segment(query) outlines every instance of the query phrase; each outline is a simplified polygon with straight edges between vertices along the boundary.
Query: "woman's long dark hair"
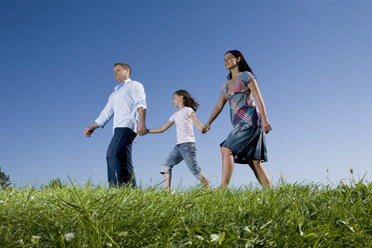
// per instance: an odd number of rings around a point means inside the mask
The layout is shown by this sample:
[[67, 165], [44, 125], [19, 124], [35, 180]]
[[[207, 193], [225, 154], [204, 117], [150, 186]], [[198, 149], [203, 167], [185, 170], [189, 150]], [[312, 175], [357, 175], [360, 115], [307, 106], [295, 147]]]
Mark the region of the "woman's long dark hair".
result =
[[[237, 60], [239, 57], [241, 58], [239, 62], [238, 63], [239, 68], [238, 66], [240, 72], [248, 71], [253, 74], [253, 73], [250, 67], [246, 61], [244, 57], [240, 51], [236, 50], [230, 50], [226, 52], [225, 55], [228, 53], [231, 53]], [[230, 80], [232, 77], [231, 70], [226, 78]]]
[[194, 99], [186, 90], [180, 89], [181, 90], [177, 90], [174, 94], [178, 95], [179, 96], [183, 96], [183, 102], [184, 106], [192, 108], [195, 111], [197, 111], [197, 108], [200, 106]]

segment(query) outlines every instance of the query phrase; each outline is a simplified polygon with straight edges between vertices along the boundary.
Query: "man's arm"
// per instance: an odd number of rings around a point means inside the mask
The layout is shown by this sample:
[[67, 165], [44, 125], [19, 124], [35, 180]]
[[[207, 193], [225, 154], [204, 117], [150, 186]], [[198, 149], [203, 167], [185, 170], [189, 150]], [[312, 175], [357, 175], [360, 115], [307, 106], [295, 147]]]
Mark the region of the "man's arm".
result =
[[104, 127], [105, 124], [112, 118], [113, 114], [113, 109], [111, 100], [110, 97], [106, 105], [102, 111], [101, 111], [100, 115], [96, 120], [94, 123], [84, 130], [84, 134], [88, 137], [91, 137], [91, 134], [99, 127]]
[[100, 127], [104, 127], [107, 122], [111, 119], [114, 114], [112, 99], [112, 97], [110, 96], [107, 103], [104, 108], [101, 112], [99, 116], [95, 121], [96, 124]]
[[141, 107], [137, 109], [139, 116], [139, 122], [137, 128], [137, 133], [141, 136], [145, 135], [146, 133], [146, 127], [145, 123], [146, 113], [146, 109], [142, 107]]
[[135, 105], [136, 110], [137, 109], [139, 116], [139, 122], [137, 128], [137, 133], [141, 136], [145, 135], [146, 133], [146, 127], [145, 123], [146, 113], [146, 106], [147, 108], [146, 101], [146, 96], [143, 85], [142, 84], [138, 82], [133, 82], [132, 94]]

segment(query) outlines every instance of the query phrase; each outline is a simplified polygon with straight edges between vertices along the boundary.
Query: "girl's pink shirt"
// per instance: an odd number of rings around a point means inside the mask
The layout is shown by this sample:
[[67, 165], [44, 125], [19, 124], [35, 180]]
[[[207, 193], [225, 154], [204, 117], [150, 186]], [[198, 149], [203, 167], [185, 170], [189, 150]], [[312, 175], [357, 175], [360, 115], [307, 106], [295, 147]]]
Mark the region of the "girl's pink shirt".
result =
[[185, 107], [180, 110], [174, 113], [169, 119], [169, 121], [177, 123], [176, 124], [177, 140], [177, 144], [179, 144], [189, 142], [195, 142], [195, 138], [193, 130], [193, 124], [191, 119], [190, 116], [194, 111], [191, 107]]

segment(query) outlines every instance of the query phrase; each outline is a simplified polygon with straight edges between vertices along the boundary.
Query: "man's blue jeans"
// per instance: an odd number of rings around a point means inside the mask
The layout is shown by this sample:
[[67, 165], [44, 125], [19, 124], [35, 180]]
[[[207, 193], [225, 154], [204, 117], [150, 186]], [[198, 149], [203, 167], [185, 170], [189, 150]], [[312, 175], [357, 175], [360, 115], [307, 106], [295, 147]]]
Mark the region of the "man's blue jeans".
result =
[[108, 148], [106, 158], [107, 162], [108, 174], [108, 180], [110, 185], [118, 186], [131, 183], [134, 188], [136, 186], [136, 182], [133, 169], [132, 158], [132, 143], [136, 136], [136, 133], [129, 128], [115, 128], [113, 137]]

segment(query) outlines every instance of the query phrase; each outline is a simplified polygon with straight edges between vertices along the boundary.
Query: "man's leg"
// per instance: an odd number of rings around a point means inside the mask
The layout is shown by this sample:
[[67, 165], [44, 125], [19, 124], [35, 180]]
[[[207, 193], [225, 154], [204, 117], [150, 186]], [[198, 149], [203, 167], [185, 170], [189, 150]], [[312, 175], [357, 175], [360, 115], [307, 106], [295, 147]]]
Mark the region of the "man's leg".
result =
[[108, 174], [108, 180], [110, 185], [120, 185], [124, 183], [130, 182], [133, 176], [133, 182], [135, 186], [135, 181], [132, 162], [131, 149], [132, 142], [137, 135], [131, 129], [127, 128], [115, 128], [113, 137], [108, 148], [106, 158], [107, 162]]
[[123, 179], [121, 183], [131, 183], [134, 188], [136, 186], [136, 182], [133, 165], [132, 160], [132, 143], [131, 143], [126, 146], [124, 151], [123, 154], [123, 171], [124, 171], [123, 175]]

